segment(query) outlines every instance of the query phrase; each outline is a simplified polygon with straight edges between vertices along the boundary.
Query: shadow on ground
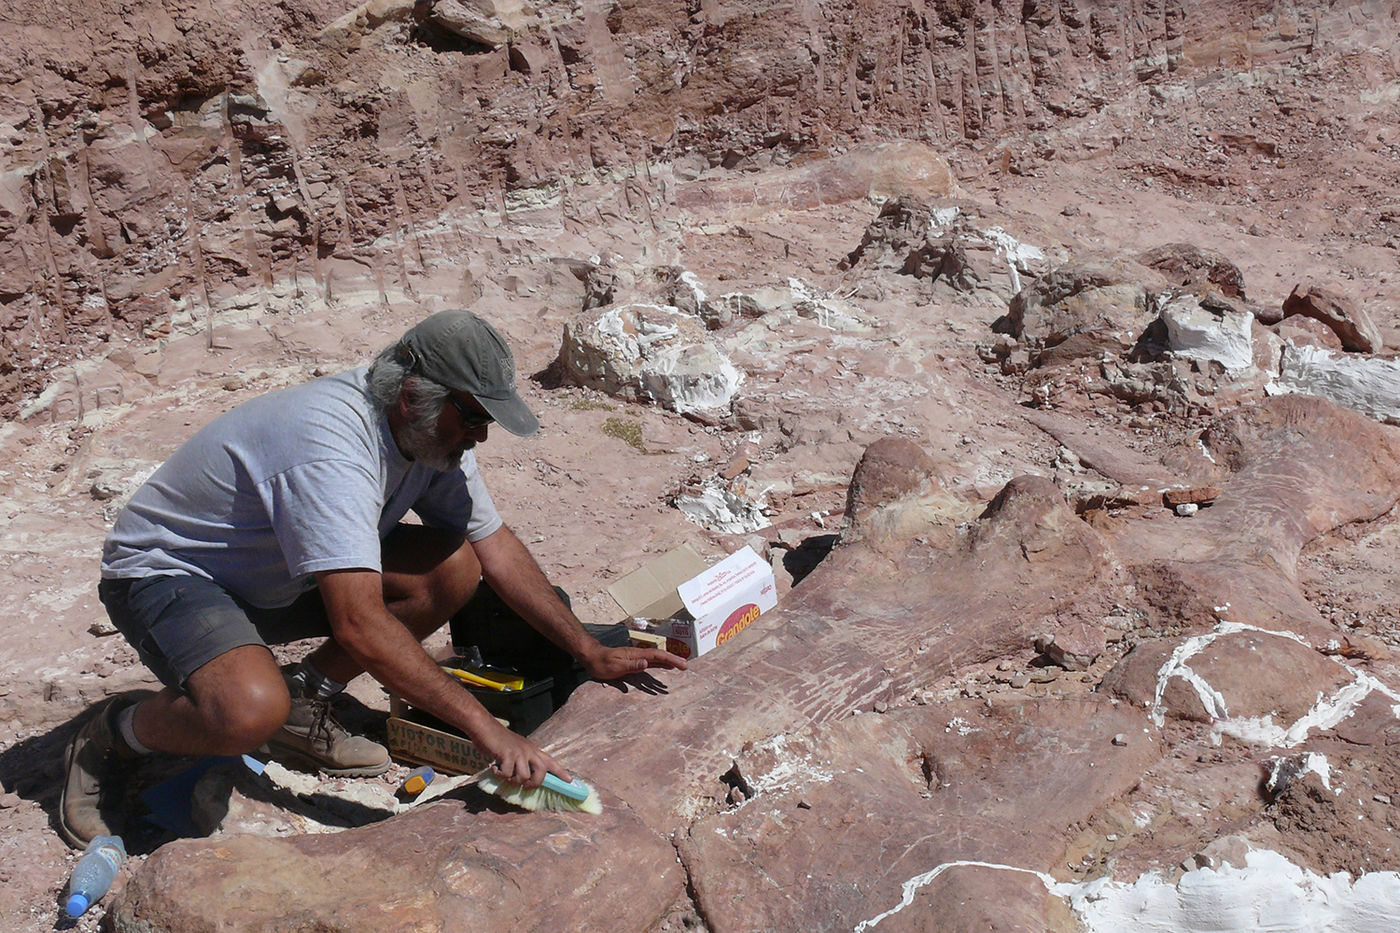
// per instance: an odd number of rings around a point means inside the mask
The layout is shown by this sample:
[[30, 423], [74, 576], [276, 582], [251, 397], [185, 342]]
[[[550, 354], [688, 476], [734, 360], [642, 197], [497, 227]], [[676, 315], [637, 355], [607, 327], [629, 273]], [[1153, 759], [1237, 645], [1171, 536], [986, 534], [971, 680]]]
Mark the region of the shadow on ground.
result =
[[[102, 704], [94, 704], [67, 721], [0, 750], [0, 785], [43, 809], [53, 833], [58, 834], [58, 813], [65, 774], [65, 751], [70, 740], [91, 720]], [[181, 835], [159, 825], [141, 794], [209, 762], [205, 759], [181, 756], [155, 755], [120, 774], [110, 789], [115, 803], [113, 809], [122, 825], [116, 828], [130, 855], [146, 855]], [[349, 695], [336, 700], [335, 715], [351, 730], [383, 743], [387, 713], [370, 708]], [[268, 783], [241, 781], [238, 789], [278, 807], [313, 818], [320, 812], [314, 794], [305, 799]], [[336, 811], [349, 826], [372, 822], [392, 814], [370, 807], [361, 808], [363, 813], [346, 813], [346, 801], [337, 801]], [[148, 690], [133, 689], [114, 694], [120, 697], [136, 697], [149, 694]], [[224, 767], [232, 768], [238, 759], [231, 759]], [[266, 755], [252, 754], [265, 761]]]

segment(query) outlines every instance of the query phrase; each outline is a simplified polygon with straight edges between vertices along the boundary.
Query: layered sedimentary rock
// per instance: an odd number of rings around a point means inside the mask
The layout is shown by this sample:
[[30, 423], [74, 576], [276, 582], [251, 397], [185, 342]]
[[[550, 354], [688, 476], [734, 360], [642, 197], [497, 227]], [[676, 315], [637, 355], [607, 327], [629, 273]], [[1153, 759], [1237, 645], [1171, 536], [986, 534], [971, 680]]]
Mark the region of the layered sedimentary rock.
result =
[[[0, 63], [0, 342], [3, 403], [43, 388], [45, 368], [118, 335], [145, 332], [156, 338], [174, 325], [230, 312], [283, 310], [304, 297], [329, 303], [355, 292], [413, 294], [415, 279], [440, 260], [420, 239], [445, 208], [504, 213], [540, 201], [563, 202], [573, 223], [587, 223], [593, 209], [575, 199], [575, 189], [604, 177], [634, 177], [620, 212], [648, 218], [675, 185], [715, 166], [789, 171], [792, 197], [820, 204], [826, 180], [803, 172], [802, 159], [870, 138], [1003, 148], [992, 157], [1006, 171], [1028, 171], [1046, 159], [1096, 155], [1116, 148], [1159, 83], [1171, 87], [1218, 68], [1256, 69], [1366, 38], [1364, 30], [1331, 28], [1348, 10], [1310, 3], [1261, 16], [1230, 3], [1121, 5], [1103, 2], [946, 5], [920, 1], [870, 6], [839, 1], [819, 4], [533, 3], [377, 0], [354, 7], [320, 0], [224, 4], [209, 0], [85, 4], [23, 0], [6, 8], [8, 39], [23, 52]], [[1161, 170], [1195, 180], [1190, 152], [1168, 159]], [[713, 196], [749, 198], [746, 184]]]

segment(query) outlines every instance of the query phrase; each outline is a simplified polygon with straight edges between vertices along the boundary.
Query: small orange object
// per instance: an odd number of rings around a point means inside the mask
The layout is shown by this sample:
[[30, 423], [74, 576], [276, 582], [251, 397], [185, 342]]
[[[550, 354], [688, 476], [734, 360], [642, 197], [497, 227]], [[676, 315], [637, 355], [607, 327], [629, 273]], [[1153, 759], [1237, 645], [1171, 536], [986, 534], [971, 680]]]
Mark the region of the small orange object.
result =
[[423, 766], [412, 772], [399, 787], [404, 794], [415, 796], [421, 793], [435, 778], [435, 772], [431, 767]]

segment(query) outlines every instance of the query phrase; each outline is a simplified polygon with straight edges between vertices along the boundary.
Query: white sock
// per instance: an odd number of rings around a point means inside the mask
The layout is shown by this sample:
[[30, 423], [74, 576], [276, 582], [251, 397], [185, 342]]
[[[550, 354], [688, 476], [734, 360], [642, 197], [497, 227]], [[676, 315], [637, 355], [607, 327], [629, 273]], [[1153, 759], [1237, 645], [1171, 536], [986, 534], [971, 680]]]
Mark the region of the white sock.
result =
[[140, 755], [152, 755], [152, 750], [143, 745], [137, 738], [134, 732], [134, 715], [138, 704], [131, 704], [118, 712], [117, 717], [118, 730], [122, 738], [133, 751]]

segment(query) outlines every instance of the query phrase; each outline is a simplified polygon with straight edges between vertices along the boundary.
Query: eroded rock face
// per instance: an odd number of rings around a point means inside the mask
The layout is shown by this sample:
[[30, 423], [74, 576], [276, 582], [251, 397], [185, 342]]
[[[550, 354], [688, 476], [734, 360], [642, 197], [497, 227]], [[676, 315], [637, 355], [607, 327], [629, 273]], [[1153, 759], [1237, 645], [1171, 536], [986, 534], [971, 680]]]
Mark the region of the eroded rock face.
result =
[[[379, 0], [358, 4], [254, 2], [92, 3], [74, 23], [36, 0], [17, 0], [8, 21], [27, 52], [0, 63], [0, 126], [6, 127], [10, 166], [0, 184], [0, 328], [14, 370], [0, 374], [0, 392], [39, 391], [49, 362], [104, 341], [236, 310], [252, 288], [264, 312], [311, 294], [330, 304], [347, 291], [410, 292], [435, 258], [420, 242], [421, 231], [451, 202], [483, 210], [507, 210], [506, 191], [571, 184], [616, 170], [676, 164], [676, 179], [693, 180], [716, 165], [787, 172], [772, 183], [806, 206], [870, 195], [955, 196], [957, 184], [941, 153], [951, 146], [1035, 130], [1001, 150], [1005, 169], [1024, 172], [1051, 158], [1082, 158], [1118, 146], [1129, 122], [1112, 105], [1165, 78], [1187, 82], [1238, 53], [1231, 40], [1249, 30], [1248, 58], [1255, 69], [1314, 51], [1311, 37], [1346, 35], [1331, 23], [1345, 13], [1317, 3], [1263, 21], [1234, 5], [1083, 10], [1054, 4], [878, 14], [841, 2], [817, 20], [787, 3], [756, 3], [740, 9], [621, 5], [604, 12], [511, 0]], [[870, 152], [862, 170], [844, 175], [793, 163], [817, 149], [839, 149], [858, 142]], [[752, 201], [748, 180], [690, 189], [680, 199]], [[940, 145], [868, 140], [932, 135]]]

